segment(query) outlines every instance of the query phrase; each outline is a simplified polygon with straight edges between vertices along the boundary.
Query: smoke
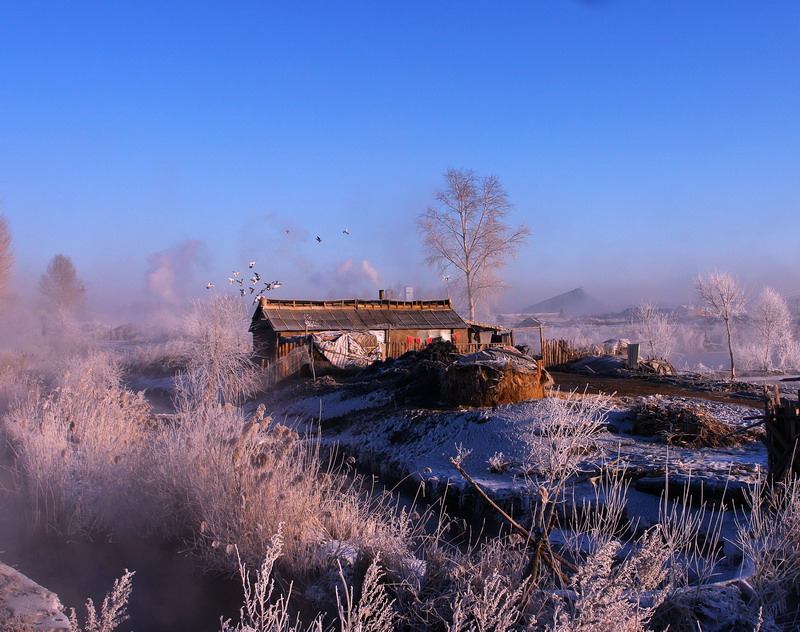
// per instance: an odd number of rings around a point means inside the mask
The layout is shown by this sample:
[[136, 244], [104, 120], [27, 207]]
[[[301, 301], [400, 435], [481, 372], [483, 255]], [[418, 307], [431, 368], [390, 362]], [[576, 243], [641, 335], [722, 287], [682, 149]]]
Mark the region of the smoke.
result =
[[377, 288], [380, 284], [379, 276], [377, 271], [367, 260], [363, 260], [361, 265], [361, 269], [364, 275], [365, 275], [371, 280]]
[[206, 265], [208, 261], [208, 253], [207, 248], [203, 242], [198, 240], [186, 240], [177, 246], [153, 253], [147, 257], [149, 268], [146, 274], [146, 292], [160, 301], [166, 303], [175, 303], [189, 295], [195, 272]]
[[[369, 261], [363, 260], [358, 265], [353, 258], [347, 258], [337, 264], [334, 271], [332, 283], [327, 285], [334, 288], [333, 293], [342, 293], [343, 295], [360, 294], [364, 296], [370, 296], [375, 294], [381, 283], [379, 274]], [[321, 282], [323, 278], [317, 277], [314, 281]]]

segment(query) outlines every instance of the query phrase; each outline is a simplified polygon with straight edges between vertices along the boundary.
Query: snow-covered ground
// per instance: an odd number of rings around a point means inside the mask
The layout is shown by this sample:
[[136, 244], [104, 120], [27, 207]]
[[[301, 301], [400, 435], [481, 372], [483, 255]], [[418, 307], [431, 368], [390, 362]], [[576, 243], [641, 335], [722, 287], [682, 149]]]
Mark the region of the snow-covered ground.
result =
[[[496, 502], [508, 510], [520, 511], [527, 505], [531, 492], [531, 479], [522, 472], [531, 465], [528, 435], [535, 433], [554, 406], [547, 400], [534, 400], [483, 409], [455, 410], [407, 408], [393, 404], [391, 391], [349, 384], [339, 386], [329, 379], [321, 385], [293, 385], [277, 391], [264, 401], [276, 421], [308, 430], [315, 429], [322, 418], [322, 440], [355, 457], [361, 466], [389, 483], [400, 481], [424, 481], [424, 490], [435, 498], [446, 492], [449, 498], [460, 497], [462, 516], [477, 522], [494, 514], [449, 461], [460, 452], [468, 454], [461, 465]], [[687, 492], [695, 501], [689, 511], [696, 512], [700, 497], [711, 507], [721, 507], [720, 496], [729, 508], [731, 499], [741, 507], [750, 487], [766, 469], [766, 449], [759, 440], [737, 447], [688, 449], [670, 446], [653, 439], [630, 434], [629, 410], [641, 402], [679, 403], [694, 406], [718, 420], [740, 428], [752, 422], [745, 419], [759, 412], [750, 406], [716, 402], [690, 397], [651, 397], [605, 398], [603, 424], [593, 438], [592, 447], [581, 459], [578, 473], [571, 486], [576, 502], [602, 500], [597, 481], [602, 467], [631, 474], [627, 500], [627, 516], [644, 528], [656, 522], [664, 505], [661, 496], [668, 479], [672, 498]], [[734, 543], [740, 511], [721, 511], [720, 537], [730, 562], [720, 577], [732, 577], [740, 573]], [[490, 469], [490, 459], [508, 464], [499, 471]]]
[[[501, 453], [503, 461], [520, 465], [529, 461], [526, 435], [535, 431], [549, 410], [548, 400], [534, 400], [483, 409], [459, 410], [418, 409], [392, 406], [391, 392], [379, 389], [367, 391], [347, 385], [338, 387], [331, 384], [329, 388], [309, 389], [295, 388], [266, 403], [275, 418], [294, 426], [322, 421], [324, 442], [337, 444], [377, 474], [396, 480], [410, 476], [430, 482], [448, 481], [457, 488], [465, 483], [450, 461], [460, 447], [469, 454], [462, 463], [480, 485], [493, 492], [523, 491], [527, 484], [518, 467], [510, 466], [498, 473], [489, 472], [489, 459]], [[766, 450], [760, 442], [754, 441], [740, 447], [691, 449], [669, 446], [651, 439], [628, 434], [627, 416], [632, 406], [643, 401], [679, 402], [697, 407], [720, 421], [736, 426], [745, 426], [757, 411], [749, 406], [715, 402], [695, 398], [650, 396], [633, 398], [609, 399], [604, 411], [606, 422], [594, 438], [594, 449], [583, 457], [580, 469], [591, 473], [604, 464], [614, 463], [614, 467], [677, 476], [701, 478], [718, 488], [752, 483], [766, 466]]]

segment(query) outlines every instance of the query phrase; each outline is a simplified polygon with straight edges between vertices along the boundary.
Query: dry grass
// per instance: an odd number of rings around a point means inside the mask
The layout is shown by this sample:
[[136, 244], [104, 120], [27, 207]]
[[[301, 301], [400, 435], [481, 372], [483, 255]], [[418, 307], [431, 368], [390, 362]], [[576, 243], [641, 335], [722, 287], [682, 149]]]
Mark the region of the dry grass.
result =
[[109, 354], [95, 353], [83, 358], [72, 358], [54, 389], [39, 387], [3, 417], [4, 426], [30, 497], [36, 504], [36, 518], [44, 526], [70, 535], [114, 524], [119, 520], [119, 513], [127, 511], [124, 500], [136, 494], [137, 480], [136, 472], [149, 418], [149, 406], [140, 394], [133, 393], [121, 387], [119, 367]]
[[719, 421], [711, 415], [693, 406], [676, 403], [657, 403], [640, 403], [631, 410], [633, 422], [632, 433], [644, 436], [660, 436], [664, 442], [670, 445], [694, 448], [736, 446], [752, 441], [754, 437], [754, 432], [743, 432], [732, 434], [738, 428]]

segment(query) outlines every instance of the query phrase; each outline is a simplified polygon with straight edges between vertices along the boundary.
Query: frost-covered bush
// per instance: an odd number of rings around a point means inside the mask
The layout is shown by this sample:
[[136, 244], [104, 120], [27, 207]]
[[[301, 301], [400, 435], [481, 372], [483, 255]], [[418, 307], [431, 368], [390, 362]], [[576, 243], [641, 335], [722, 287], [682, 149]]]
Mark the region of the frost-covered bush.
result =
[[752, 607], [760, 609], [765, 622], [796, 625], [800, 619], [800, 610], [798, 606], [798, 585], [800, 581], [800, 480], [795, 479], [775, 485], [768, 494], [763, 485], [757, 485], [752, 489], [750, 507], [751, 511], [750, 520], [739, 526], [738, 543], [744, 554], [746, 562], [752, 569], [752, 574], [748, 581], [754, 590], [757, 602]]
[[352, 547], [359, 557], [367, 559], [378, 554], [393, 568], [409, 557], [407, 525], [387, 507], [374, 501], [359, 487], [359, 479], [338, 468], [324, 464], [317, 439], [305, 438], [265, 416], [263, 406], [249, 419], [235, 406], [204, 405], [190, 406], [185, 403], [175, 422], [164, 428], [149, 449], [144, 484], [167, 532], [179, 533], [189, 531], [196, 533], [196, 550], [214, 567], [231, 568], [234, 560], [230, 555], [234, 545], [248, 564], [258, 563], [276, 530], [283, 524], [284, 541], [282, 561], [297, 576], [312, 582], [331, 562], [334, 549]]
[[676, 325], [674, 317], [668, 312], [659, 309], [652, 303], [642, 302], [635, 309], [632, 316], [632, 324], [638, 340], [642, 343], [646, 357], [651, 359], [660, 358], [669, 359], [674, 349], [676, 334]]
[[3, 424], [17, 458], [16, 463], [29, 494], [36, 504], [36, 515], [43, 524], [68, 534], [91, 530], [98, 526], [111, 526], [131, 507], [125, 502], [137, 497], [138, 473], [150, 409], [142, 394], [133, 393], [122, 386], [119, 367], [114, 357], [106, 353], [93, 353], [86, 357], [75, 357], [69, 362], [53, 388], [39, 387], [4, 416]]
[[196, 301], [187, 315], [180, 344], [176, 352], [178, 360], [186, 369], [186, 377], [178, 384], [185, 398], [220, 403], [239, 403], [256, 391], [258, 374], [251, 360], [252, 338], [248, 332], [249, 320], [248, 311], [242, 302], [233, 297], [221, 295], [206, 301]]

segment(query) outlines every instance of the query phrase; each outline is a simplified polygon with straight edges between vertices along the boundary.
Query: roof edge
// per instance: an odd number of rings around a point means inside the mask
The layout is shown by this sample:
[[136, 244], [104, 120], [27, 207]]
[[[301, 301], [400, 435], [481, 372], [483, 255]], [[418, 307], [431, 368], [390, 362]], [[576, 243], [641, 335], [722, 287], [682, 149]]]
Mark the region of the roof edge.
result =
[[377, 309], [429, 309], [433, 308], [446, 309], [453, 309], [451, 298], [441, 299], [406, 301], [390, 299], [360, 299], [316, 300], [294, 299], [269, 299], [263, 296], [258, 303], [263, 310], [270, 306], [281, 307], [310, 307], [333, 308], [340, 307]]

